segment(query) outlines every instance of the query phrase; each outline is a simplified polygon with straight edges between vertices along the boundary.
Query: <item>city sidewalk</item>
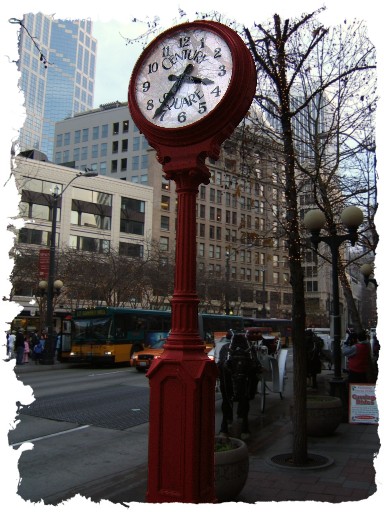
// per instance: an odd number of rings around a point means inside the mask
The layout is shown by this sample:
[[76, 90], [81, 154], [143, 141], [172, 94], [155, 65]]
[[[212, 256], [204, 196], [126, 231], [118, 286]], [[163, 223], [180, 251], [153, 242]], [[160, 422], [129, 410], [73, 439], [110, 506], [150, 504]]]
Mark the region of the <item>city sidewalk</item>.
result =
[[[357, 424], [341, 423], [332, 435], [324, 437], [308, 437], [308, 453], [325, 457], [329, 463], [318, 469], [292, 468], [277, 464], [273, 461], [279, 456], [291, 453], [293, 445], [292, 426], [290, 418], [290, 407], [293, 395], [292, 357], [288, 357], [283, 399], [279, 394], [268, 391], [264, 413], [260, 413], [260, 400], [258, 396], [252, 401], [249, 415], [251, 436], [247, 443], [249, 454], [249, 472], [247, 482], [235, 501], [245, 503], [296, 501], [300, 502], [311, 501], [332, 503], [355, 502], [372, 497], [369, 502], [371, 510], [375, 510], [378, 505], [378, 498], [383, 496], [383, 481], [377, 478], [376, 457], [380, 449], [380, 443], [377, 426], [370, 424]], [[108, 500], [114, 503], [131, 502], [144, 503], [146, 490], [146, 463], [134, 470], [111, 476], [110, 482], [105, 481], [97, 488], [88, 488], [84, 495], [94, 500]], [[332, 371], [324, 370], [318, 377], [319, 386], [317, 390], [308, 389], [308, 393], [328, 394], [328, 382], [332, 375]], [[19, 368], [21, 372], [49, 369], [63, 369], [71, 365], [56, 363], [52, 365], [37, 365], [30, 363]], [[221, 420], [221, 400], [217, 393], [216, 408], [216, 432], [218, 433]], [[235, 422], [233, 436], [237, 435], [238, 426]]]
[[[293, 468], [273, 463], [272, 458], [279, 460], [279, 455], [291, 454], [293, 446], [292, 427], [289, 410], [293, 394], [293, 380], [292, 369], [288, 369], [284, 397], [278, 410], [274, 409], [273, 417], [263, 421], [257, 413], [251, 425], [252, 439], [248, 444], [250, 459], [248, 479], [237, 500], [246, 503], [279, 501], [312, 501], [338, 503], [364, 500], [375, 494], [382, 497], [383, 487], [377, 488], [375, 460], [380, 448], [380, 443], [377, 425], [341, 423], [332, 435], [323, 437], [307, 437], [308, 454], [320, 455], [328, 459], [328, 463], [319, 469]], [[318, 378], [319, 386], [317, 390], [308, 389], [308, 393], [329, 394], [328, 382], [332, 375], [332, 371], [324, 370]], [[268, 416], [268, 400], [276, 402], [276, 397], [268, 396], [265, 415]]]

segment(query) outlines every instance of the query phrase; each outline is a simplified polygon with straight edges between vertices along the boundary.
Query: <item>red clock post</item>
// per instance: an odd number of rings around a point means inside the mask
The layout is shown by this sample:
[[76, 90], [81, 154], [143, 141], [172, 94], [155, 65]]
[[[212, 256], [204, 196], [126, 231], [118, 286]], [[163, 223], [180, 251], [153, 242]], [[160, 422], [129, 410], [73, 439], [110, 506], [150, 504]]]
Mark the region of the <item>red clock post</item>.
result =
[[175, 181], [178, 205], [174, 294], [171, 302], [172, 312], [171, 333], [165, 345], [163, 355], [153, 363], [147, 375], [150, 386], [150, 422], [149, 433], [147, 501], [153, 503], [170, 502], [193, 503], [215, 502], [214, 479], [215, 385], [217, 372], [215, 363], [208, 358], [198, 328], [198, 297], [196, 291], [196, 198], [200, 183], [209, 184], [211, 174], [205, 164], [206, 156], [218, 159], [222, 142], [227, 139], [246, 114], [252, 102], [256, 87], [255, 65], [248, 49], [238, 34], [228, 27], [216, 22], [203, 20], [179, 25], [165, 31], [152, 41], [139, 58], [134, 68], [128, 89], [128, 103], [133, 120], [155, 150], [166, 177]]

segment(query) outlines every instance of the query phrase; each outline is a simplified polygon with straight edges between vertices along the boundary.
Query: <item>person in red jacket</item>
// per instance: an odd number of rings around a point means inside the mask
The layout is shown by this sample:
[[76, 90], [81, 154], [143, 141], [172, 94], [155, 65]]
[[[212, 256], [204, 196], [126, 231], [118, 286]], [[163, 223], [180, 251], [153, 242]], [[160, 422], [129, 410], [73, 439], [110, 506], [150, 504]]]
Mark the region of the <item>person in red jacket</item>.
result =
[[370, 368], [371, 358], [371, 350], [370, 343], [365, 332], [360, 333], [351, 333], [344, 345], [342, 352], [348, 359], [348, 381], [351, 383], [367, 383], [368, 379], [367, 375]]

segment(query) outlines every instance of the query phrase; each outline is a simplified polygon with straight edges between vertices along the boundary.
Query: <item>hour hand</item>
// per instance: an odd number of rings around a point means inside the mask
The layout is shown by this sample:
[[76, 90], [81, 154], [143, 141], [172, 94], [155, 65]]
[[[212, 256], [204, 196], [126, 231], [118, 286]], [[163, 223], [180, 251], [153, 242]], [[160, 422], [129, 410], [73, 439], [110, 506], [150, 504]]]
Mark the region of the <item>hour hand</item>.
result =
[[170, 90], [165, 96], [160, 106], [156, 110], [154, 114], [153, 119], [157, 117], [163, 112], [164, 108], [167, 104], [177, 93], [183, 84], [190, 75], [193, 69], [193, 64], [188, 64], [182, 74], [178, 76], [174, 75], [171, 75], [168, 77], [170, 81], [175, 81], [175, 83]]
[[[197, 84], [201, 84], [205, 85], [212, 84], [215, 82], [207, 78], [203, 78], [191, 76], [186, 75], [184, 79], [185, 82], [193, 83]], [[167, 78], [171, 81], [175, 81], [179, 78], [175, 75], [171, 75]]]

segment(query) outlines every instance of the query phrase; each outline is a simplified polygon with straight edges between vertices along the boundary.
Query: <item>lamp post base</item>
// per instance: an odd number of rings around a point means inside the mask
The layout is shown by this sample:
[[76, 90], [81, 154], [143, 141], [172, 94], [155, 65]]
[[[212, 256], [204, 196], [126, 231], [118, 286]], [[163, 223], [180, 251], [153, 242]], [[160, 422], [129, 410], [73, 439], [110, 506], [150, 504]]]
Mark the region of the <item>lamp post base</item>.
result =
[[214, 427], [215, 413], [214, 390], [217, 374], [216, 365], [204, 354], [192, 353], [188, 354], [184, 351], [164, 351], [161, 357], [153, 362], [147, 375], [150, 383], [150, 428], [149, 445], [147, 502], [152, 503], [177, 502], [186, 503], [216, 503], [214, 485]]
[[342, 422], [348, 422], [348, 383], [345, 379], [341, 378], [334, 377], [329, 381], [330, 389], [330, 395], [336, 397], [340, 398], [342, 405]]

